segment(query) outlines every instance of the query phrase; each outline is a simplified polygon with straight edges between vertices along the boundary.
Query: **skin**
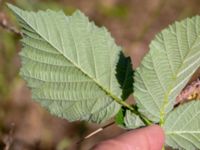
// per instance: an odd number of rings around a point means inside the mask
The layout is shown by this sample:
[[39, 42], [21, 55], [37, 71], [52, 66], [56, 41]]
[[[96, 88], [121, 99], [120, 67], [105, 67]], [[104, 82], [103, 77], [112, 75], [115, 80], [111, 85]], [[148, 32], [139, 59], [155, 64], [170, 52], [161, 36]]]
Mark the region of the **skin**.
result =
[[154, 125], [143, 128], [134, 130], [135, 131], [130, 131], [115, 138], [104, 141], [96, 145], [92, 150], [161, 150], [163, 146], [165, 138], [163, 129], [159, 126], [157, 125]]

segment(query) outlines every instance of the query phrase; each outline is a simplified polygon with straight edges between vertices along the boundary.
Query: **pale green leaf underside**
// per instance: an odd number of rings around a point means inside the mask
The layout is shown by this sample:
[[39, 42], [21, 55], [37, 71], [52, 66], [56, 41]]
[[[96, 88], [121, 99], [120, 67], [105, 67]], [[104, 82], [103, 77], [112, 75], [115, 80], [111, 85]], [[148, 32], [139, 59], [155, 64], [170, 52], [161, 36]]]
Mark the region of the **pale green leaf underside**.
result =
[[39, 11], [38, 13], [23, 11], [13, 6], [9, 5], [18, 18], [20, 24], [24, 35], [22, 42], [24, 47], [21, 53], [20, 53], [22, 61], [21, 75], [25, 78], [32, 90], [33, 99], [35, 99], [51, 111], [55, 115], [66, 118], [71, 121], [78, 120], [87, 120], [98, 123], [106, 120], [115, 115], [119, 111], [120, 106], [114, 99], [120, 101], [121, 99], [122, 91], [118, 82], [115, 76], [116, 72], [116, 66], [119, 56], [120, 48], [116, 46], [115, 42], [105, 28], [98, 28], [85, 17], [81, 12], [77, 11], [71, 16], [65, 16], [63, 12], [45, 11]]
[[197, 101], [193, 101], [180, 106], [170, 113], [167, 117], [164, 125], [164, 129], [166, 134], [166, 144], [173, 147], [174, 148], [190, 150], [195, 150], [200, 149], [200, 102], [198, 99]]
[[130, 129], [134, 129], [145, 125], [138, 115], [135, 114], [128, 110], [127, 109], [126, 114], [124, 118], [124, 120], [125, 128]]
[[160, 120], [163, 121], [165, 116], [168, 112], [172, 110], [175, 100], [177, 96], [189, 80], [191, 76], [200, 65], [200, 16], [195, 17], [178, 22], [170, 26], [157, 35], [150, 45], [150, 49], [149, 53], [145, 56], [140, 66], [136, 71], [134, 81], [135, 79], [134, 90], [134, 95], [139, 106], [139, 110], [150, 119], [156, 122]]

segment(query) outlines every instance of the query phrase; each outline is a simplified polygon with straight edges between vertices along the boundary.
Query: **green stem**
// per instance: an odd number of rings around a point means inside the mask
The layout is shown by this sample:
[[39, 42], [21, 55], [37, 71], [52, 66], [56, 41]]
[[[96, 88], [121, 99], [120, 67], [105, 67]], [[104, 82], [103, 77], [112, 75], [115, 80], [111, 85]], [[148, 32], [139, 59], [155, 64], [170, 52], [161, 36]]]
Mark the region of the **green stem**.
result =
[[162, 150], [165, 150], [165, 146], [164, 147], [163, 145]]
[[128, 104], [124, 101], [122, 101], [116, 100], [116, 101], [128, 109], [133, 113], [137, 115], [138, 115], [145, 125], [147, 125], [147, 126], [152, 124], [152, 122], [138, 111], [130, 105]]
[[152, 123], [152, 122], [142, 115], [141, 114], [139, 115], [141, 120], [143, 121], [145, 125], [151, 125]]

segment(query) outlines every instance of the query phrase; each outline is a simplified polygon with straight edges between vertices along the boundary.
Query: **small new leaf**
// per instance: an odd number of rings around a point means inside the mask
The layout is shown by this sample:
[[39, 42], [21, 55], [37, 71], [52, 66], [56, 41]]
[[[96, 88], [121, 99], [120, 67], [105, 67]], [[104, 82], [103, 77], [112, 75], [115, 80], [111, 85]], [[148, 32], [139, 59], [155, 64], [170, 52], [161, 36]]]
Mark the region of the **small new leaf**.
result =
[[126, 109], [122, 107], [118, 113], [115, 118], [115, 122], [121, 127], [127, 129], [134, 129], [140, 127], [145, 126], [144, 122], [141, 120], [140, 116], [133, 113], [129, 110], [126, 110]]
[[138, 115], [135, 114], [128, 110], [127, 109], [126, 114], [124, 120], [124, 125], [125, 123], [124, 127], [128, 129], [132, 129], [137, 128], [144, 126], [145, 126], [145, 125]]

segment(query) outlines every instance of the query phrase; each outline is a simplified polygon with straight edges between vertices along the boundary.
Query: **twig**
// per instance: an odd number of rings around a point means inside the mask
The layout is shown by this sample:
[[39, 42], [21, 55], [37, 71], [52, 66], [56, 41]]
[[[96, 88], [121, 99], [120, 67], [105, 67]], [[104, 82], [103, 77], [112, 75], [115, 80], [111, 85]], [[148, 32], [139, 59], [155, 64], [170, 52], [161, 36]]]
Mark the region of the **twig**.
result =
[[114, 124], [116, 123], [114, 121], [110, 123], [100, 128], [99, 128], [91, 133], [87, 135], [83, 138], [79, 140], [76, 144], [80, 144], [81, 143], [85, 140], [90, 138], [95, 135], [107, 128], [113, 125]]
[[13, 123], [11, 123], [11, 125], [10, 130], [8, 135], [4, 140], [5, 146], [4, 150], [10, 150], [10, 148], [12, 144], [13, 140], [13, 136], [15, 124]]
[[17, 35], [22, 36], [22, 34], [16, 27], [12, 26], [8, 23], [8, 21], [2, 12], [0, 15], [0, 26], [5, 29]]

